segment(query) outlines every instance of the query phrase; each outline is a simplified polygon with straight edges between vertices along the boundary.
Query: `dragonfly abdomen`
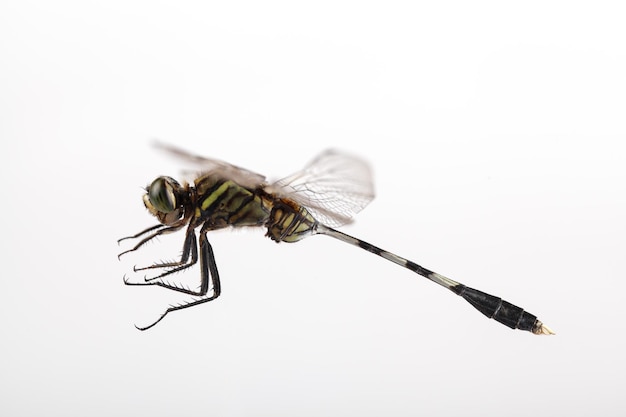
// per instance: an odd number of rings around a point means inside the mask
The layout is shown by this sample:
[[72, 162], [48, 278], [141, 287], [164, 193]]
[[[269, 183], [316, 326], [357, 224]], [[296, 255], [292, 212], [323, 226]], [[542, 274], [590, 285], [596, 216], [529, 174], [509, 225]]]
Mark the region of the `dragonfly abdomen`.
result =
[[273, 207], [269, 219], [266, 224], [268, 229], [266, 236], [277, 242], [286, 242], [291, 243], [296, 242], [314, 233], [317, 229], [318, 223], [308, 211], [303, 207], [288, 199], [281, 198], [273, 200]]

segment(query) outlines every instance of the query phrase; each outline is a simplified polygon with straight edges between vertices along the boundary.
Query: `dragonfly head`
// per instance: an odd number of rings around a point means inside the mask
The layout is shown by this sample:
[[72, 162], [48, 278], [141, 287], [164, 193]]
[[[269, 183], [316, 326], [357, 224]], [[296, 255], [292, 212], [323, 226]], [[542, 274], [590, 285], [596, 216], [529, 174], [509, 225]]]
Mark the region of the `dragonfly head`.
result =
[[170, 177], [162, 176], [155, 179], [146, 189], [146, 193], [143, 197], [143, 201], [145, 206], [162, 224], [171, 225], [180, 219], [184, 214], [184, 196], [185, 190], [177, 181]]

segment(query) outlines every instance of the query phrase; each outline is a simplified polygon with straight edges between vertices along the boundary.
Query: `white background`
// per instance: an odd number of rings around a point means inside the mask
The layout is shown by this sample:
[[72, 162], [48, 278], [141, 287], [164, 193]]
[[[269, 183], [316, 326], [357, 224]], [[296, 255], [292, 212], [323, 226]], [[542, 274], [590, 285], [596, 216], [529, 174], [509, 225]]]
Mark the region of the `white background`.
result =
[[[241, 416], [530, 416], [624, 416], [625, 249], [626, 27], [620, 2], [348, 2], [166, 2], [4, 1], [0, 7], [0, 168], [2, 173], [0, 411], [2, 416], [161, 416], [184, 415]], [[153, 137], [278, 178], [297, 170], [324, 148], [335, 147], [359, 154], [374, 166], [378, 198], [343, 230], [467, 284], [502, 297], [531, 311], [558, 333], [546, 338], [511, 330], [483, 316], [454, 294], [377, 257], [321, 235], [293, 245], [271, 243], [260, 230], [213, 233], [211, 237], [222, 279], [223, 294], [216, 302], [170, 315], [149, 332], [138, 332], [132, 324], [148, 324], [168, 305], [187, 298], [160, 288], [124, 287], [121, 277], [137, 266], [180, 254], [181, 233], [119, 260], [117, 240], [155, 223], [141, 204], [142, 188], [159, 174], [178, 175], [181, 167], [148, 146]], [[195, 282], [197, 269], [179, 278]]]

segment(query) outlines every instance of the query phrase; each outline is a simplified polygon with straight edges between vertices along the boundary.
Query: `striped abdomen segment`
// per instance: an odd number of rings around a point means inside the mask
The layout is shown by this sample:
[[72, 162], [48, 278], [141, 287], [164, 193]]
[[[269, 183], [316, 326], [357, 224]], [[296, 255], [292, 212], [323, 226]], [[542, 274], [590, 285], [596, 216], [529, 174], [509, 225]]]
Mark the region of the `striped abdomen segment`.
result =
[[325, 234], [368, 251], [410, 270], [450, 290], [464, 299], [486, 316], [495, 320], [511, 328], [529, 331], [535, 334], [554, 334], [552, 330], [546, 326], [532, 314], [500, 298], [469, 287], [435, 272], [429, 270], [411, 261], [356, 238], [323, 225], [318, 225], [315, 230], [316, 233]]
[[268, 229], [266, 236], [277, 242], [287, 242], [289, 243], [296, 242], [314, 233], [319, 224], [305, 208], [288, 199], [277, 199], [273, 201], [273, 207], [269, 219], [266, 224]]

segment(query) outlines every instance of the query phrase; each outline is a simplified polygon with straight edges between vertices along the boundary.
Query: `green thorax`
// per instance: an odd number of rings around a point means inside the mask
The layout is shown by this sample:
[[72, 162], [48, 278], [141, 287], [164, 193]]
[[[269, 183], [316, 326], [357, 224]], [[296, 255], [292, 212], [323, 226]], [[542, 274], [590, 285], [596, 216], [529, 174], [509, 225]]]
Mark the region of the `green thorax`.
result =
[[268, 226], [267, 236], [277, 242], [296, 242], [314, 233], [317, 227], [317, 222], [306, 209], [288, 198], [281, 198], [268, 193], [264, 189], [262, 185], [252, 188], [242, 186], [232, 180], [224, 179], [214, 175], [207, 174], [195, 180], [196, 201], [195, 206], [195, 222], [207, 224], [212, 229], [216, 229], [229, 226], [237, 227], [246, 226]]
[[213, 228], [219, 228], [229, 226], [260, 226], [267, 222], [271, 209], [270, 202], [264, 197], [265, 193], [261, 188], [251, 189], [244, 187], [231, 180], [226, 180], [212, 174], [207, 174], [195, 180], [196, 200], [195, 216], [197, 220], [210, 223]]

